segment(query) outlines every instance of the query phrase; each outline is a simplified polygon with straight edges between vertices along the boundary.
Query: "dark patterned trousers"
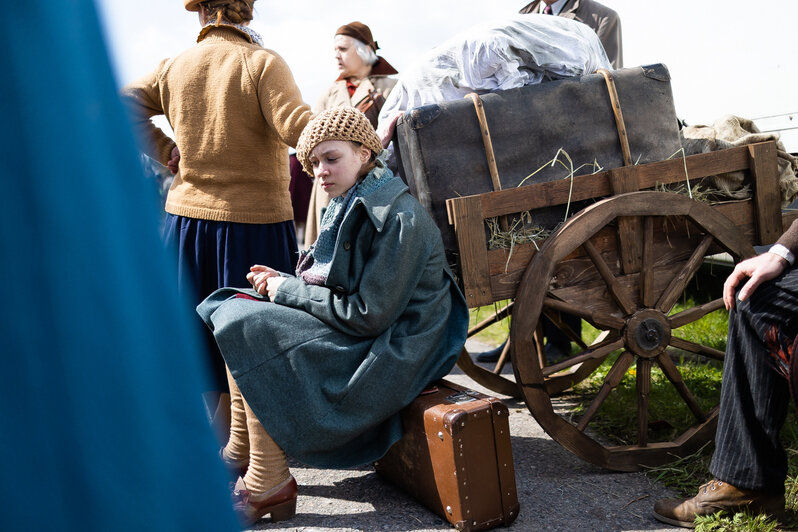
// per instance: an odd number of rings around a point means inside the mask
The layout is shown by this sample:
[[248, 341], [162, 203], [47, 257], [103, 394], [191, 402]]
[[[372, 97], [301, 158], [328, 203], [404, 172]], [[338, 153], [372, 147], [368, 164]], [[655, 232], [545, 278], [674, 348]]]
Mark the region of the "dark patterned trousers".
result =
[[718, 427], [715, 439], [716, 447], [709, 469], [716, 478], [740, 488], [756, 490], [776, 494], [783, 493], [787, 470], [786, 456], [778, 438], [789, 406], [790, 393], [787, 378], [776, 369], [777, 365], [766, 340], [768, 333], [776, 329], [782, 334], [795, 336], [798, 325], [798, 267], [788, 269], [780, 276], [759, 286], [746, 302], [737, 302], [736, 308], [730, 313], [728, 339], [724, 366]]

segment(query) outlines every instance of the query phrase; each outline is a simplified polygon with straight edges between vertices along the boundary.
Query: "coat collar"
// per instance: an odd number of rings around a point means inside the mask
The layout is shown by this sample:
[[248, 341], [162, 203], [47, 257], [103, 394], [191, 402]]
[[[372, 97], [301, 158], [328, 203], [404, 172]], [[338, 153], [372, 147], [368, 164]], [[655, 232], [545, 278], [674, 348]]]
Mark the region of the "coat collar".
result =
[[197, 38], [197, 42], [209, 41], [208, 42], [216, 41], [241, 42], [242, 40], [250, 43], [257, 44], [252, 36], [248, 34], [244, 31], [231, 24], [208, 24], [202, 28]]
[[388, 182], [370, 194], [364, 197], [357, 198], [355, 205], [359, 203], [363, 205], [367, 214], [378, 232], [382, 231], [388, 217], [397, 198], [407, 191], [407, 187], [401, 179], [388, 170], [380, 179], [388, 179]]
[[[562, 9], [557, 16], [564, 16], [567, 18], [573, 18], [576, 16], [572, 13], [579, 9], [581, 0], [569, 0], [563, 5]], [[538, 13], [539, 7], [542, 0], [535, 0], [522, 9], [521, 12], [530, 13]]]

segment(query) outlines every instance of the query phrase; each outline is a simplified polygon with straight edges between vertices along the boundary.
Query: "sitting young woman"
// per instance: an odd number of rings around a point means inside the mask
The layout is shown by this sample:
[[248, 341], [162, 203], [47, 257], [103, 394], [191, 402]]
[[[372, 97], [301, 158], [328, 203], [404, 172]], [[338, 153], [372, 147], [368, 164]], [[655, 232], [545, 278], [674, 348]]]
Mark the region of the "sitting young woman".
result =
[[429, 383], [446, 375], [453, 366], [467, 336], [468, 309], [447, 265], [438, 228], [399, 178], [394, 176], [381, 158], [382, 143], [363, 113], [349, 107], [322, 112], [307, 125], [297, 144], [298, 159], [332, 199], [323, 217], [318, 241], [300, 257], [295, 277], [255, 264], [247, 277], [255, 290], [220, 289], [210, 296], [197, 309], [214, 334], [229, 369], [233, 419], [230, 440], [220, 454], [231, 470], [247, 471], [234, 490], [235, 509], [247, 525], [270, 513], [273, 521], [290, 518], [295, 512], [297, 488], [286, 462], [286, 454], [315, 467], [349, 467], [371, 462], [381, 457], [403, 432], [398, 412], [412, 401]]

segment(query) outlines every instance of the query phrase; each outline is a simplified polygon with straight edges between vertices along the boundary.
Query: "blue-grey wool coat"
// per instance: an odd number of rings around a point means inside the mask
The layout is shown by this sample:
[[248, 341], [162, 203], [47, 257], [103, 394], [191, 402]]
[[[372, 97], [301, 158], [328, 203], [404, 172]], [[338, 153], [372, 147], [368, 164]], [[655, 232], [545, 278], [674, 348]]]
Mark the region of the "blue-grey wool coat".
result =
[[[365, 197], [358, 198], [341, 223], [326, 287], [308, 284], [289, 276], [279, 288], [272, 304], [251, 290], [219, 289], [198, 306], [198, 312], [213, 331], [226, 362], [243, 395], [269, 434], [291, 456], [315, 467], [349, 467], [379, 459], [402, 434], [399, 410], [411, 402], [429, 383], [448, 374], [466, 340], [468, 313], [465, 300], [454, 282], [446, 262], [438, 228], [400, 179], [387, 173], [389, 182]], [[239, 291], [258, 297], [258, 301], [234, 297]]]

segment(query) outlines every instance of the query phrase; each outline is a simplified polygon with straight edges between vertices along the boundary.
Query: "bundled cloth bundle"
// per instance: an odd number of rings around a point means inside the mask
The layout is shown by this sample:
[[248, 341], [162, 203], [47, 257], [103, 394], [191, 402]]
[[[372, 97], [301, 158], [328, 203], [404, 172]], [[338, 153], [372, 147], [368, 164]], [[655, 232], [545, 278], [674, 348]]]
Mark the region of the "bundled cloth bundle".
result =
[[[798, 197], [798, 159], [788, 153], [779, 138], [778, 133], [762, 133], [751, 120], [727, 114], [709, 126], [702, 125], [684, 127], [681, 133], [685, 155], [690, 155], [772, 140], [777, 141], [778, 168], [782, 202], [782, 207], [786, 207]], [[726, 196], [735, 199], [744, 199], [751, 196], [751, 191], [745, 180], [744, 171], [721, 174], [710, 178], [713, 187]]]
[[592, 73], [598, 68], [612, 69], [603, 47], [596, 34], [590, 27], [574, 20], [549, 15], [525, 14], [492, 21], [472, 28], [453, 37], [429, 51], [408, 69], [403, 70], [398, 82], [385, 102], [380, 115], [380, 121], [395, 111], [403, 111], [424, 105], [459, 99], [472, 92], [482, 93], [516, 88], [549, 80], [580, 76]]

